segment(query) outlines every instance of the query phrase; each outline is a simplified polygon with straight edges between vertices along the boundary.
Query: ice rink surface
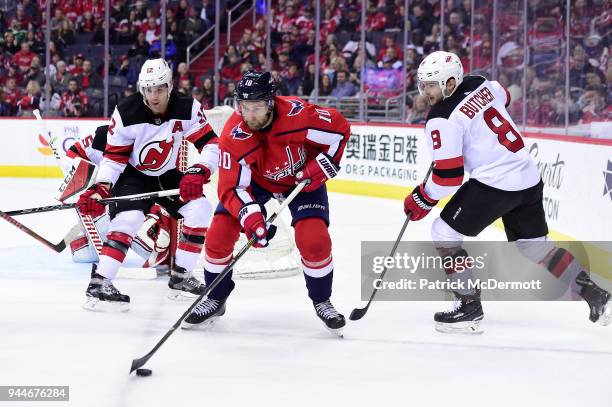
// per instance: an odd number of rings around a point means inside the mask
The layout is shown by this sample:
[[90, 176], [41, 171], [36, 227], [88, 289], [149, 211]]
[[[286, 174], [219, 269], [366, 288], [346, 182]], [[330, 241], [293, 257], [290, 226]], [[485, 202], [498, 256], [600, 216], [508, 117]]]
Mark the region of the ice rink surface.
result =
[[[118, 279], [115, 285], [132, 299], [130, 312], [120, 314], [96, 313], [81, 309], [89, 276], [89, 266], [71, 263], [69, 249], [58, 255], [4, 221], [0, 221], [0, 385], [70, 385], [70, 402], [54, 402], [49, 405], [124, 407], [129, 406], [418, 406], [612, 406], [612, 327], [602, 327], [588, 321], [588, 308], [584, 302], [485, 302], [484, 335], [445, 335], [434, 331], [433, 313], [451, 306], [441, 302], [376, 302], [363, 320], [346, 324], [344, 340], [329, 334], [315, 315], [301, 276], [273, 280], [239, 281], [227, 305], [227, 314], [209, 331], [177, 331], [146, 365], [154, 374], [145, 378], [128, 375], [131, 360], [147, 353], [190, 304], [166, 299], [167, 279], [147, 280]], [[330, 199], [335, 276], [332, 301], [346, 317], [360, 302], [360, 241], [365, 240], [395, 240], [403, 219], [402, 202], [332, 193]], [[0, 179], [1, 210], [8, 210], [55, 203], [51, 198], [59, 180]], [[18, 218], [56, 243], [77, 220], [72, 210]], [[404, 240], [427, 240], [435, 214], [409, 225]], [[488, 240], [504, 239], [500, 230], [490, 228], [483, 233]], [[38, 403], [18, 402], [16, 406], [43, 405]]]

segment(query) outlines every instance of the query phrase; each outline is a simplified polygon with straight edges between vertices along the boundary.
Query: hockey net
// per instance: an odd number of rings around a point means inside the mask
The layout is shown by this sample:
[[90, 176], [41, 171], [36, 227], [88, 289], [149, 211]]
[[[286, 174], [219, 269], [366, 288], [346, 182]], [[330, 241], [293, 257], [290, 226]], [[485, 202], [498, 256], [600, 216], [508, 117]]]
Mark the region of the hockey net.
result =
[[[234, 278], [249, 279], [255, 279], [278, 278], [292, 276], [301, 273], [301, 261], [289, 225], [288, 212], [280, 215], [275, 223], [277, 230], [275, 237], [271, 240], [269, 246], [265, 248], [251, 248], [237, 263], [233, 272]], [[230, 106], [219, 106], [205, 112], [206, 116], [216, 134], [220, 135], [224, 125], [234, 111]], [[179, 170], [184, 171], [197, 160], [197, 150], [189, 143], [184, 140], [180, 157]], [[217, 175], [216, 173], [210, 183], [205, 186], [205, 194], [215, 208], [218, 203], [217, 190]], [[266, 210], [269, 216], [278, 209], [279, 205], [275, 199], [271, 199], [266, 205]], [[248, 242], [242, 232], [235, 248], [235, 253]], [[196, 271], [203, 271], [203, 252], [196, 267]], [[180, 220], [177, 229], [177, 239], [180, 232]]]

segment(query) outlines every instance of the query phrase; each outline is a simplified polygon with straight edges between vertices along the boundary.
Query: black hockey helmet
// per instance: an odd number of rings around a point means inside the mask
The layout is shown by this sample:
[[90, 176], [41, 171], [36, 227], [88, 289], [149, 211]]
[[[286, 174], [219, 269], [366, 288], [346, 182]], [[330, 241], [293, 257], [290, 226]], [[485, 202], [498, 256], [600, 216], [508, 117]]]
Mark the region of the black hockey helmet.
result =
[[270, 72], [246, 71], [236, 86], [235, 95], [236, 101], [247, 100], [251, 101], [264, 100], [273, 100], [276, 93], [277, 85]]

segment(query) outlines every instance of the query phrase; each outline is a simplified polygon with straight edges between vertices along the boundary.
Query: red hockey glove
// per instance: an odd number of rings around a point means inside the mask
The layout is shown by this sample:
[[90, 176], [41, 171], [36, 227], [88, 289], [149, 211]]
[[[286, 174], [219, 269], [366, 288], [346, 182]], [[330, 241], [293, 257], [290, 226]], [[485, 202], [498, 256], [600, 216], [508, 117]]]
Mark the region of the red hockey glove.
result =
[[98, 199], [111, 198], [110, 189], [110, 185], [105, 183], [97, 183], [88, 188], [86, 191], [81, 194], [77, 202], [77, 208], [80, 213], [87, 216], [98, 217], [105, 213], [106, 208], [105, 204], [98, 202]]
[[253, 246], [254, 247], [259, 248], [266, 247], [275, 234], [276, 232], [276, 226], [272, 225], [266, 227], [264, 216], [262, 213], [259, 205], [255, 203], [251, 203], [242, 207], [239, 213], [238, 218], [249, 241], [254, 235], [257, 239]]
[[407, 216], [410, 216], [410, 220], [416, 221], [421, 219], [426, 216], [437, 203], [438, 201], [431, 198], [426, 194], [423, 183], [414, 189], [405, 199], [404, 204], [404, 210]]
[[205, 165], [197, 164], [188, 169], [181, 179], [179, 186], [180, 194], [180, 198], [185, 202], [197, 199], [203, 197], [203, 185], [210, 181], [211, 171]]
[[335, 163], [331, 157], [324, 153], [320, 153], [316, 158], [308, 162], [295, 176], [298, 183], [308, 178], [311, 182], [302, 189], [306, 192], [311, 192], [319, 188], [329, 179], [333, 178], [338, 174], [340, 167]]

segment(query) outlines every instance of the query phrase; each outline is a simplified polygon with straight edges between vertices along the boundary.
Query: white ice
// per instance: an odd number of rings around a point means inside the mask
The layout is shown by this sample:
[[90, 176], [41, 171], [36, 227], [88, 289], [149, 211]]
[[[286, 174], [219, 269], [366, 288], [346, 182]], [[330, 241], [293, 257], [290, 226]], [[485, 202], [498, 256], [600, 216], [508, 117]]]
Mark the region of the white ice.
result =
[[[94, 313], [81, 309], [90, 271], [86, 265], [72, 264], [68, 250], [58, 255], [0, 219], [0, 385], [70, 385], [70, 402], [49, 404], [76, 406], [382, 406], [408, 405], [445, 406], [612, 406], [612, 328], [590, 323], [586, 304], [579, 302], [486, 302], [482, 336], [445, 335], [434, 331], [432, 314], [450, 305], [442, 302], [376, 302], [362, 321], [348, 323], [343, 340], [330, 335], [315, 316], [301, 276], [278, 280], [240, 281], [229, 300], [226, 314], [211, 331], [176, 331], [147, 364], [154, 374], [145, 378], [127, 375], [132, 360], [147, 353], [189, 306], [166, 299], [166, 280], [116, 280], [116, 287], [132, 297], [131, 311], [121, 314]], [[365, 240], [394, 240], [402, 224], [402, 202], [331, 193], [330, 198], [335, 269], [333, 302], [347, 316], [354, 307], [364, 305], [360, 300], [360, 241]], [[54, 203], [51, 198], [58, 180], [0, 179], [0, 209], [7, 210]], [[68, 211], [20, 217], [23, 222], [57, 243], [75, 222], [75, 215]], [[404, 239], [426, 240], [434, 215], [409, 225]], [[484, 232], [488, 239], [503, 239], [501, 231], [491, 228]]]

